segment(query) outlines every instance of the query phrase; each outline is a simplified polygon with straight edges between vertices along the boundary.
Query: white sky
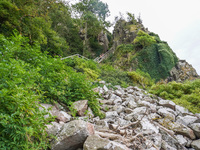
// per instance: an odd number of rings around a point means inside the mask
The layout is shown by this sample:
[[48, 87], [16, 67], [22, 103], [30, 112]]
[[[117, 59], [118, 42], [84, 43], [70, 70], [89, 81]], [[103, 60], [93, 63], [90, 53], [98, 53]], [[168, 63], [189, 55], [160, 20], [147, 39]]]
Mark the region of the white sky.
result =
[[119, 16], [119, 12], [125, 15], [127, 12], [134, 13], [137, 18], [140, 12], [143, 22], [144, 26], [148, 28], [152, 32], [156, 33], [160, 36], [161, 40], [167, 41], [169, 45], [180, 59], [186, 59], [197, 71], [200, 75], [200, 62], [199, 64], [200, 58], [200, 0], [100, 0], [108, 4], [111, 16], [107, 19], [113, 22], [115, 16]]

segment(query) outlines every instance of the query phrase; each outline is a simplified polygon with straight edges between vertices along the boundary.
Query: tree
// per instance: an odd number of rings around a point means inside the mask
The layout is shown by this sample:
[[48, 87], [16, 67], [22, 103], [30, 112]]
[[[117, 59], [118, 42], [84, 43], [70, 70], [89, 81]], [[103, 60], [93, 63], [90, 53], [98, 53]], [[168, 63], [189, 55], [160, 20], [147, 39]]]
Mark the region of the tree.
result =
[[81, 28], [81, 33], [84, 41], [83, 44], [84, 45], [83, 50], [83, 55], [87, 55], [85, 54], [89, 51], [90, 47], [89, 48], [90, 42], [88, 41], [94, 41], [96, 40], [93, 40], [97, 38], [99, 33], [104, 29], [105, 29], [105, 25], [109, 24], [105, 21], [105, 19], [109, 14], [108, 5], [104, 3], [99, 0], [80, 0], [77, 4], [73, 5], [73, 7], [76, 11], [78, 13], [77, 15], [79, 19], [79, 24], [81, 25], [80, 30]]
[[154, 37], [151, 36], [145, 32], [141, 30], [139, 30], [137, 34], [137, 37], [134, 39], [133, 44], [135, 44], [136, 48], [137, 48], [141, 49], [151, 45], [157, 42], [156, 41], [154, 38]]

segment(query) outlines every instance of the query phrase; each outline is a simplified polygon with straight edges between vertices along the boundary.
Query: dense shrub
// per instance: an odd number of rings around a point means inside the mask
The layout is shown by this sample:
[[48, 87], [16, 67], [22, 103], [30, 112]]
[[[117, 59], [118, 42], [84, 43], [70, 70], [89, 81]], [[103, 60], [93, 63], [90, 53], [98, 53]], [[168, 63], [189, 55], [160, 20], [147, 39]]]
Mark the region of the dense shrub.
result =
[[127, 72], [121, 71], [117, 69], [116, 69], [109, 65], [102, 65], [101, 68], [101, 73], [100, 78], [108, 83], [110, 83], [114, 85], [121, 85], [123, 87], [127, 87], [128, 85], [132, 85], [132, 82], [128, 76]]
[[139, 30], [137, 34], [137, 36], [134, 40], [133, 42], [136, 47], [137, 48], [141, 49], [149, 46], [155, 43], [156, 43], [156, 41], [153, 36], [151, 36], [145, 32], [141, 30]]
[[184, 83], [171, 82], [167, 84], [157, 84], [153, 86], [152, 87], [150, 91], [150, 92], [159, 96], [165, 99], [169, 99], [174, 101], [174, 102], [183, 106], [187, 108], [192, 112], [195, 113], [199, 113], [200, 111], [200, 80], [197, 80], [193, 81], [188, 81]]
[[[45, 131], [45, 124], [47, 124], [49, 120], [45, 119], [44, 116], [46, 113], [42, 111], [39, 111], [39, 100], [42, 96], [35, 83], [37, 76], [41, 76], [38, 73], [38, 68], [31, 68], [31, 66], [23, 61], [10, 58], [5, 60], [3, 55], [1, 55], [0, 72], [1, 72], [0, 77], [0, 149], [12, 150], [16, 149], [46, 149], [48, 146], [47, 140], [47, 135]], [[2, 52], [4, 51], [1, 47], [0, 51]]]
[[99, 69], [97, 64], [93, 61], [92, 60], [88, 60], [77, 57], [71, 57], [73, 58], [64, 59], [64, 61], [66, 65], [71, 67], [75, 69], [77, 72], [81, 72], [85, 74], [88, 80], [94, 81], [98, 79], [100, 73], [100, 69]]
[[128, 72], [128, 75], [134, 83], [141, 85], [144, 89], [145, 88], [152, 86], [154, 84], [154, 80], [152, 80], [149, 74], [141, 71], [142, 70], [137, 69], [136, 71]]
[[[89, 104], [95, 115], [104, 116], [100, 111], [100, 107], [95, 94], [92, 89], [93, 88], [88, 76], [88, 72], [84, 74], [86, 71], [77, 73], [75, 69], [66, 65], [66, 63], [59, 58], [53, 58], [45, 53], [41, 53], [40, 48], [37, 44], [34, 46], [30, 46], [27, 39], [17, 34], [9, 39], [7, 39], [2, 35], [0, 35], [0, 78], [0, 149], [46, 149], [48, 146], [48, 140], [45, 131], [45, 125], [49, 122], [43, 117], [46, 113], [42, 111], [39, 111], [39, 102], [52, 103], [56, 101], [59, 103], [66, 104], [66, 106], [70, 106], [74, 101], [87, 99]], [[95, 65], [88, 63], [88, 68], [95, 69]], [[86, 68], [82, 67], [83, 71]]]

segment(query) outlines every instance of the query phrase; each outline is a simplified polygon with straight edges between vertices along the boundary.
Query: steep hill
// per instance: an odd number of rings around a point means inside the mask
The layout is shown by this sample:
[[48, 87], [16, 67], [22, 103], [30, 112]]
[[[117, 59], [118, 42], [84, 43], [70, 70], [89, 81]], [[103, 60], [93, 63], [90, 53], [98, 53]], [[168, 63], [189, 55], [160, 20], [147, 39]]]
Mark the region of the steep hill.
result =
[[141, 23], [133, 19], [133, 20], [128, 22], [120, 18], [116, 24], [114, 29], [113, 36], [114, 40], [113, 41], [113, 46], [114, 52], [106, 62], [111, 64], [115, 67], [121, 69], [125, 71], [134, 71], [140, 69], [141, 71], [149, 73], [149, 75], [157, 81], [163, 79], [167, 79], [167, 81], [183, 81], [189, 79], [194, 79], [198, 77], [195, 69], [185, 61], [179, 59], [170, 47], [165, 41], [161, 41], [158, 35], [152, 32], [148, 31], [148, 29], [144, 27]]

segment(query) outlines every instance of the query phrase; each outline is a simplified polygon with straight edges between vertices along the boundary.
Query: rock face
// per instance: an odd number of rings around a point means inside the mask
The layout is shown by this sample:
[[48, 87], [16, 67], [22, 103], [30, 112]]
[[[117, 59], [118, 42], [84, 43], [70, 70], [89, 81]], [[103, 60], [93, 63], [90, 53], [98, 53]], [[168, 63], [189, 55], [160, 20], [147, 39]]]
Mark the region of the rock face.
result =
[[99, 35], [98, 34], [98, 38], [99, 44], [103, 46], [103, 50], [104, 54], [109, 48], [109, 44], [108, 46], [109, 42], [107, 37], [107, 33], [106, 33], [102, 31], [101, 31]]
[[182, 107], [177, 105], [171, 101], [162, 99], [152, 95], [143, 90], [136, 87], [121, 88], [120, 86], [116, 86], [117, 90], [108, 89], [106, 83], [102, 82], [104, 86], [96, 88], [101, 94], [100, 104], [101, 103], [102, 111], [106, 114], [104, 119], [100, 119], [99, 117], [91, 118], [78, 117], [76, 120], [65, 123], [61, 122], [58, 123], [54, 122], [50, 125], [47, 126], [47, 132], [57, 137], [51, 141], [52, 150], [77, 150], [79, 147], [79, 150], [134, 150], [138, 149], [145, 150], [200, 150], [200, 114], [193, 114]]
[[118, 46], [125, 43], [132, 43], [135, 38], [136, 38], [137, 34], [137, 32], [140, 30], [144, 30], [142, 31], [148, 32], [148, 29], [144, 28], [144, 26], [140, 23], [136, 23], [134, 24], [130, 22], [126, 22], [125, 20], [121, 19], [119, 20], [118, 20], [114, 28], [113, 34], [114, 40], [114, 49], [118, 48], [116, 47]]
[[196, 71], [192, 66], [193, 65], [188, 64], [185, 60], [179, 60], [179, 61], [175, 67], [174, 66], [170, 72], [170, 78], [169, 76], [167, 80], [169, 81], [173, 81], [182, 82], [186, 80], [192, 80], [198, 78], [199, 78], [199, 76]]
[[91, 124], [87, 122], [80, 120], [75, 120], [65, 124], [64, 124], [60, 130], [60, 132], [56, 135], [57, 139], [56, 139], [51, 142], [52, 148], [52, 150], [75, 150], [83, 147], [83, 144], [88, 136], [94, 134], [94, 126]]
[[77, 114], [80, 116], [84, 116], [84, 114], [88, 107], [88, 101], [86, 100], [80, 100], [82, 101], [77, 101], [73, 103], [75, 111], [76, 110], [77, 110]]

